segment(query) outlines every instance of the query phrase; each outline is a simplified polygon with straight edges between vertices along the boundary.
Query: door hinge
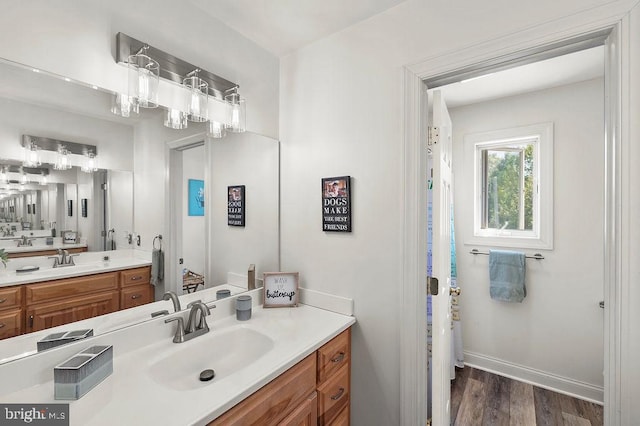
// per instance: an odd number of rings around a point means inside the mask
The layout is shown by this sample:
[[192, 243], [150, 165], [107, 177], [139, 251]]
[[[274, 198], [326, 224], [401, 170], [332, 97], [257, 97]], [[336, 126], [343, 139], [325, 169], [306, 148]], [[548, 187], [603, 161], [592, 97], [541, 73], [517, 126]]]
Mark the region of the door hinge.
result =
[[428, 276], [427, 279], [427, 294], [432, 295], [438, 295], [439, 283], [438, 279], [436, 277], [432, 277]]
[[437, 127], [433, 127], [429, 126], [428, 129], [428, 136], [427, 145], [430, 146], [437, 144], [439, 141], [439, 128]]

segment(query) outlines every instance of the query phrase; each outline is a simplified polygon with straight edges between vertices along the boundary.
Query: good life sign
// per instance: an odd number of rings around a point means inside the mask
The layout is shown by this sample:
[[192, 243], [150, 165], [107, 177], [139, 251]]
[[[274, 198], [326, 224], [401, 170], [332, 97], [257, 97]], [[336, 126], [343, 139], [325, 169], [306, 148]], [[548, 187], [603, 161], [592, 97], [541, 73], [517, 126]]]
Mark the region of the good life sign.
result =
[[278, 272], [266, 272], [263, 274], [264, 284], [264, 307], [295, 307], [298, 303], [298, 290], [299, 272], [290, 273]]

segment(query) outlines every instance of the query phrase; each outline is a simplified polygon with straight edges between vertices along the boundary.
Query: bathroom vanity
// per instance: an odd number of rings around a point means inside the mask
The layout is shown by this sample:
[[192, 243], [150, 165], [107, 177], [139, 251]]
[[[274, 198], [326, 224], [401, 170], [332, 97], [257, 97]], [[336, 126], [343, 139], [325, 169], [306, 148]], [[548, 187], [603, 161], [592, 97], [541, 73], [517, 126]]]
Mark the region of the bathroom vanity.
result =
[[[113, 373], [80, 399], [70, 402], [70, 425], [138, 424], [143, 425], [169, 424], [224, 425], [254, 424], [277, 425], [348, 425], [350, 404], [351, 326], [356, 322], [354, 317], [303, 304], [293, 308], [262, 308], [261, 289], [248, 292], [253, 297], [253, 314], [249, 321], [237, 321], [235, 314], [235, 297], [215, 301], [216, 306], [206, 318], [211, 331], [183, 343], [172, 343], [177, 321], [165, 323], [165, 319], [189, 316], [186, 310], [112, 332], [99, 335], [0, 365], [0, 398], [4, 402], [55, 403], [54, 394], [53, 368], [86, 348], [96, 345], [113, 345]], [[197, 378], [204, 369], [214, 369], [214, 380], [203, 382]], [[216, 292], [206, 289], [199, 295], [208, 304]]]
[[154, 294], [150, 281], [150, 267], [147, 262], [136, 259], [127, 260], [121, 259], [106, 267], [101, 263], [93, 265], [78, 265], [41, 271], [0, 277], [0, 340], [77, 321], [153, 302]]

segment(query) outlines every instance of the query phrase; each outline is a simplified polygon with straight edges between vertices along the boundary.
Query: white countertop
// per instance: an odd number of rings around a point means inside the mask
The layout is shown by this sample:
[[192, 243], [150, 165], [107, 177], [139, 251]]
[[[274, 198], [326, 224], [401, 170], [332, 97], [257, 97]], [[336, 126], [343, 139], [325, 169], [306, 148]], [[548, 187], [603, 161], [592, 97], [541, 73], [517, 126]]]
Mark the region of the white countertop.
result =
[[[89, 252], [80, 254], [74, 258], [75, 266], [52, 268], [53, 261], [45, 256], [38, 256], [23, 258], [10, 259], [6, 269], [0, 269], [0, 287], [31, 283], [101, 273], [151, 265], [150, 255], [145, 252], [138, 252], [134, 250], [126, 249], [119, 251], [97, 252]], [[40, 267], [36, 272], [16, 273], [17, 268], [34, 265]], [[108, 255], [110, 259], [107, 263], [99, 259], [104, 255]]]
[[[157, 425], [205, 425], [316, 350], [355, 322], [355, 318], [304, 305], [294, 308], [266, 308], [254, 305], [252, 319], [240, 323], [230, 314], [233, 298], [216, 301], [217, 307], [207, 319], [212, 331], [202, 336], [178, 345], [171, 341], [176, 323], [164, 324], [164, 317], [118, 331], [50, 350], [37, 355], [0, 365], [0, 400], [6, 403], [67, 403], [54, 400], [53, 368], [74, 354], [92, 345], [112, 344], [114, 348], [114, 373], [77, 401], [70, 401], [70, 425], [111, 425], [116, 424]], [[194, 366], [193, 376], [194, 384], [190, 389], [177, 389], [157, 381], [151, 366], [160, 358], [175, 351], [189, 348], [183, 361], [188, 366], [188, 353], [211, 353], [211, 368], [216, 369], [215, 351], [219, 353], [221, 348], [207, 347], [205, 338], [213, 333], [228, 333], [242, 328], [268, 337], [274, 343], [260, 357], [235, 372], [215, 378], [209, 382], [198, 382], [199, 367]], [[260, 290], [252, 292], [255, 304]], [[227, 316], [216, 316], [218, 310]]]

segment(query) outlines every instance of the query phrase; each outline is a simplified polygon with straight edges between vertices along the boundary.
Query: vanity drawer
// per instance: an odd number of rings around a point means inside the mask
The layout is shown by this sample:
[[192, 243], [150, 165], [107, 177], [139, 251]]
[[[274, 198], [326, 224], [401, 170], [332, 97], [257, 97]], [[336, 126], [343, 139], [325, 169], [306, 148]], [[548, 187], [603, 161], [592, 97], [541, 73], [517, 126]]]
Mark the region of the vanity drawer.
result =
[[16, 336], [22, 334], [22, 312], [21, 308], [16, 310], [8, 311], [4, 311], [0, 312], [0, 339], [3, 339]]
[[317, 352], [318, 357], [317, 362], [318, 369], [317, 376], [317, 381], [319, 385], [330, 377], [333, 373], [337, 371], [343, 366], [349, 364], [350, 358], [350, 328], [349, 328], [320, 348]]
[[318, 394], [318, 425], [330, 425], [342, 409], [349, 406], [350, 388], [349, 368], [345, 366], [335, 374], [330, 377], [326, 382], [319, 386], [317, 390]]
[[28, 305], [31, 304], [52, 301], [50, 300], [64, 299], [85, 294], [111, 290], [118, 290], [118, 274], [113, 272], [52, 281], [43, 283], [26, 285], [26, 300]]
[[208, 425], [241, 426], [239, 425], [276, 425], [308, 398], [315, 391], [316, 356], [312, 354], [238, 404]]
[[121, 276], [121, 287], [134, 286], [142, 284], [148, 284], [150, 281], [150, 267], [141, 267], [120, 272]]
[[149, 284], [143, 284], [141, 285], [127, 287], [121, 290], [120, 303], [120, 309], [122, 310], [146, 304], [152, 302], [154, 296], [153, 287]]
[[22, 296], [22, 286], [17, 286], [15, 287], [10, 287], [0, 288], [0, 310], [2, 310], [19, 307], [21, 306]]

